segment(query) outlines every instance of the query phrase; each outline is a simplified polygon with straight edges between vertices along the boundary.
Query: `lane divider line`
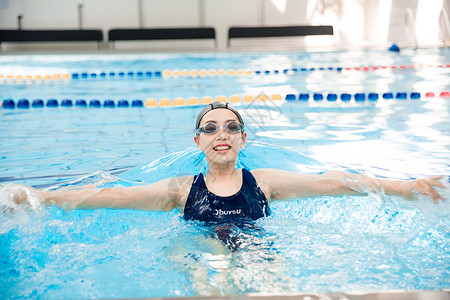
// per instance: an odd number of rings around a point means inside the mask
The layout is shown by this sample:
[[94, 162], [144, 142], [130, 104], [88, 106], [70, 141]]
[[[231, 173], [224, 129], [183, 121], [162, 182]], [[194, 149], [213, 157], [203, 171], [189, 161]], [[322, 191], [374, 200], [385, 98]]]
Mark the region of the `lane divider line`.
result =
[[154, 98], [149, 98], [145, 100], [141, 100], [137, 99], [129, 101], [125, 99], [121, 99], [116, 101], [109, 99], [104, 100], [103, 103], [97, 99], [88, 100], [82, 99], [75, 100], [69, 99], [63, 99], [59, 101], [56, 99], [49, 99], [45, 101], [42, 99], [36, 99], [32, 100], [24, 99], [15, 100], [8, 98], [0, 102], [0, 107], [7, 109], [21, 108], [66, 107], [91, 107], [98, 108], [103, 107], [107, 108], [122, 107], [175, 107], [199, 105], [203, 105], [217, 101], [228, 102], [236, 104], [270, 100], [274, 101], [303, 102], [312, 101], [317, 102], [324, 101], [333, 102], [337, 101], [346, 102], [352, 101], [357, 102], [374, 102], [381, 99], [386, 100], [408, 100], [406, 99], [415, 100], [434, 98], [450, 98], [450, 91], [442, 91], [438, 93], [428, 92], [422, 94], [418, 92], [394, 92], [376, 93], [372, 92], [366, 93], [343, 93], [339, 94], [335, 93], [301, 93], [297, 95], [290, 93], [283, 96], [280, 94], [273, 94], [269, 96], [263, 93], [257, 96], [249, 95], [233, 95], [228, 97], [223, 95], [219, 95], [214, 98], [210, 96], [196, 97], [190, 97], [186, 99], [179, 97], [172, 99], [166, 97], [158, 99]]
[[45, 74], [18, 74], [14, 75], [10, 74], [0, 74], [0, 83], [28, 83], [55, 80], [53, 81], [64, 80], [93, 79], [105, 79], [160, 78], [176, 78], [180, 77], [184, 78], [189, 77], [195, 78], [200, 77], [200, 78], [222, 76], [250, 76], [257, 75], [261, 76], [268, 75], [277, 75], [279, 74], [292, 75], [299, 73], [319, 71], [335, 71], [339, 72], [354, 71], [364, 71], [393, 70], [405, 70], [429, 68], [450, 68], [450, 64], [430, 65], [425, 65], [421, 64], [417, 65], [412, 64], [408, 65], [403, 64], [401, 65], [378, 65], [364, 66], [342, 67], [337, 66], [331, 67], [296, 67], [280, 69], [263, 70], [221, 69], [199, 69], [184, 69], [180, 70], [176, 69], [171, 70], [167, 69], [160, 71], [126, 71], [94, 72], [79, 72], [67, 73]]

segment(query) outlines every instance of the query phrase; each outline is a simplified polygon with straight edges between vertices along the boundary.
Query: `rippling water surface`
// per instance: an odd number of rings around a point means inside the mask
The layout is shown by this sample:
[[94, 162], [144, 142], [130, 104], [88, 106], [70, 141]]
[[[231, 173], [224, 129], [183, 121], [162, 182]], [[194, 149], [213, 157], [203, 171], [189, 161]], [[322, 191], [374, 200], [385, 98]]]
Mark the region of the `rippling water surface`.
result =
[[[443, 289], [449, 286], [450, 255], [449, 246], [449, 190], [441, 191], [446, 201], [437, 205], [425, 197], [412, 201], [376, 193], [367, 196], [321, 197], [271, 203], [272, 215], [247, 227], [233, 227], [229, 234], [240, 241], [240, 248], [234, 252], [218, 240], [215, 229], [184, 221], [179, 212], [149, 212], [126, 210], [82, 210], [68, 211], [36, 204], [17, 206], [11, 199], [13, 184], [26, 184], [41, 188], [56, 188], [94, 183], [106, 186], [143, 184], [173, 176], [195, 173], [205, 169], [204, 158], [193, 146], [193, 123], [200, 107], [175, 108], [113, 108], [57, 108], [0, 110], [1, 175], [0, 202], [4, 211], [0, 215], [0, 289], [6, 298], [101, 298], [179, 296], [250, 293], [255, 292], [304, 292], [401, 289]], [[240, 154], [239, 165], [250, 168], [273, 167], [299, 172], [317, 173], [329, 169], [341, 169], [384, 177], [407, 179], [438, 174], [447, 175], [442, 181], [448, 184], [450, 139], [450, 98], [424, 98], [425, 92], [450, 90], [448, 68], [435, 67], [449, 62], [450, 51], [438, 50], [403, 51], [401, 55], [383, 52], [286, 53], [148, 55], [5, 56], [0, 58], [0, 74], [40, 74], [62, 72], [138, 71], [172, 69], [279, 69], [303, 66], [312, 67], [411, 64], [423, 67], [403, 70], [382, 69], [368, 72], [358, 71], [344, 72], [317, 70], [289, 75], [279, 74], [240, 77], [96, 79], [23, 83], [2, 81], [0, 88], [2, 98], [23, 99], [144, 99], [150, 98], [257, 94], [342, 93], [417, 91], [422, 94], [421, 100], [399, 99], [357, 102], [328, 101], [262, 102], [237, 104], [246, 122], [249, 144]]]

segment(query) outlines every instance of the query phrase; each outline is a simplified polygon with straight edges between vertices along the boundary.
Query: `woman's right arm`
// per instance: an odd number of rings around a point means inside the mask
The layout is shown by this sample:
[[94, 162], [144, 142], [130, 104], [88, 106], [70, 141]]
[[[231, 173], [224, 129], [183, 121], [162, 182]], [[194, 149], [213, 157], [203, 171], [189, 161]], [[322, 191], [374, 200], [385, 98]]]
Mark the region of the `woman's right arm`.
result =
[[45, 205], [55, 205], [64, 209], [88, 209], [103, 208], [126, 209], [156, 210], [163, 211], [168, 211], [178, 206], [184, 206], [183, 199], [189, 189], [192, 182], [192, 176], [184, 176], [182, 177], [170, 178], [159, 181], [149, 185], [128, 187], [97, 188], [93, 187], [54, 190], [54, 191], [35, 190], [43, 197]]

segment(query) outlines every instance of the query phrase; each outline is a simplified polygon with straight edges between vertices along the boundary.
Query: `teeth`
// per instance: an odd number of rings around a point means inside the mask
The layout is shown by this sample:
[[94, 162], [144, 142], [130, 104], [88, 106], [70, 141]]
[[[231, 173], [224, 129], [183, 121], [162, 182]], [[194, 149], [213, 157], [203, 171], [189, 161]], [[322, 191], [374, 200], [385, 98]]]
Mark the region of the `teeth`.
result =
[[227, 150], [231, 148], [232, 147], [226, 146], [219, 146], [214, 148], [216, 151]]

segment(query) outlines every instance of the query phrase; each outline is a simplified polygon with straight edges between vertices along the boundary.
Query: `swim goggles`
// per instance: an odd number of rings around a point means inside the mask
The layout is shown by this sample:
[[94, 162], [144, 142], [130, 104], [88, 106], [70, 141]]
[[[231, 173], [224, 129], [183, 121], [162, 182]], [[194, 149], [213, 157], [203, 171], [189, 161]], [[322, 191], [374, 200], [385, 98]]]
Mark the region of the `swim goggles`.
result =
[[[202, 132], [206, 134], [213, 134], [217, 132], [221, 127], [215, 123], [206, 123], [205, 125], [197, 129], [197, 135], [201, 133]], [[241, 124], [235, 121], [230, 121], [224, 125], [223, 128], [228, 132], [233, 134], [244, 130], [244, 126]]]
[[230, 110], [232, 112], [236, 115], [240, 124], [244, 125], [244, 122], [240, 114], [231, 104], [218, 101], [209, 104], [203, 108], [201, 112], [198, 114], [195, 128], [198, 129], [201, 121], [204, 116], [210, 111], [212, 110], [221, 108]]

